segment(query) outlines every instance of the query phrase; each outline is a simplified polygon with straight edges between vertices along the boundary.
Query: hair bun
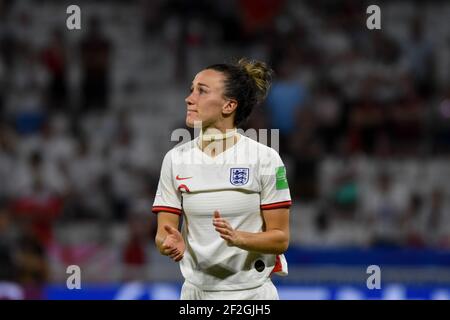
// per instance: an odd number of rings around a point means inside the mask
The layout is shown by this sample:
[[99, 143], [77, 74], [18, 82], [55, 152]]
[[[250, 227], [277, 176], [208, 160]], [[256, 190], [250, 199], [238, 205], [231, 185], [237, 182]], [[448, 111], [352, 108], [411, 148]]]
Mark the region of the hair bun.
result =
[[258, 93], [258, 101], [260, 102], [265, 99], [271, 86], [273, 74], [273, 70], [270, 68], [263, 62], [255, 60], [249, 60], [245, 58], [241, 58], [238, 62], [237, 65], [247, 72], [247, 73], [253, 80], [257, 89]]

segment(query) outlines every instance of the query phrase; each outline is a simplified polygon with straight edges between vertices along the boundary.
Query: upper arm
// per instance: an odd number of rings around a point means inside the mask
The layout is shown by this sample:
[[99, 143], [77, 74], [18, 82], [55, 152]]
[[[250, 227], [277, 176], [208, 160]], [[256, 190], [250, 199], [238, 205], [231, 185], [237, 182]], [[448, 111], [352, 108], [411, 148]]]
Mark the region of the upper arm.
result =
[[260, 162], [260, 168], [261, 198], [261, 209], [263, 210], [289, 208], [291, 204], [290, 192], [287, 179], [286, 169], [283, 162], [277, 152], [270, 148], [267, 152], [262, 152], [262, 158]]
[[163, 212], [167, 212], [178, 215], [182, 214], [181, 198], [181, 194], [174, 184], [173, 174], [172, 169], [172, 150], [165, 155], [162, 165], [160, 177], [154, 201], [152, 210], [154, 213]]
[[265, 231], [274, 230], [279, 230], [283, 232], [289, 238], [289, 215], [290, 211], [289, 208], [279, 208], [277, 209], [262, 210], [263, 219], [264, 221], [264, 227]]
[[289, 241], [289, 217], [291, 202], [290, 192], [286, 176], [286, 170], [282, 160], [276, 151], [270, 148], [270, 152], [267, 155], [267, 157], [263, 157], [260, 166], [261, 190], [261, 209], [264, 222], [264, 231], [277, 230], [282, 231], [286, 241]]

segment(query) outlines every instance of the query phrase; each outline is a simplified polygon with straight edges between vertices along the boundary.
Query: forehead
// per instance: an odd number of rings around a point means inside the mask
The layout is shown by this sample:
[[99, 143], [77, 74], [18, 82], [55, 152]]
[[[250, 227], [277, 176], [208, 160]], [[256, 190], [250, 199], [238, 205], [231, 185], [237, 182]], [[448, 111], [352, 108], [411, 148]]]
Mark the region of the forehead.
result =
[[207, 70], [203, 70], [196, 75], [193, 81], [193, 84], [196, 84], [201, 83], [213, 88], [219, 89], [223, 87], [224, 77], [223, 73], [215, 70], [209, 69], [205, 69]]

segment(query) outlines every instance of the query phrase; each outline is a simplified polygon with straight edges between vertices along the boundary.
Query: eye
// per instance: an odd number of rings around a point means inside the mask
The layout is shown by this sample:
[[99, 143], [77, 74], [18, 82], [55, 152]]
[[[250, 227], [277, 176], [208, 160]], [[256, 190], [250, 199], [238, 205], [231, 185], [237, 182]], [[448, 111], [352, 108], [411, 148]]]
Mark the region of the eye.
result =
[[199, 89], [199, 93], [201, 94], [206, 92], [204, 89], [200, 88]]

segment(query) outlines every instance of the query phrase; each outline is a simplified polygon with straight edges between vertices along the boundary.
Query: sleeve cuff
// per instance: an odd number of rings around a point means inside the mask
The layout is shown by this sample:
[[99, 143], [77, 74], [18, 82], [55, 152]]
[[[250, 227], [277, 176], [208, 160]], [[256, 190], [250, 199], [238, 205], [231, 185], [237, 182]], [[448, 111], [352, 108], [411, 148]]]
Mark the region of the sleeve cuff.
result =
[[288, 201], [284, 201], [267, 204], [261, 205], [260, 208], [264, 210], [273, 209], [284, 208], [288, 208], [292, 205], [292, 201], [290, 200]]
[[165, 206], [153, 206], [152, 208], [152, 212], [156, 214], [160, 212], [167, 212], [175, 214], [180, 215], [182, 214], [182, 210], [177, 208]]

